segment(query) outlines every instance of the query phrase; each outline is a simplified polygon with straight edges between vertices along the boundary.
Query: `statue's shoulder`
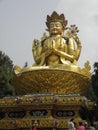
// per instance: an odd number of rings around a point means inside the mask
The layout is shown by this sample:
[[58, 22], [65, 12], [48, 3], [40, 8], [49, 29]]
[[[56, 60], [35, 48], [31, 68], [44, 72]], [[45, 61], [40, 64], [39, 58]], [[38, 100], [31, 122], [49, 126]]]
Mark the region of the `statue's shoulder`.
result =
[[61, 37], [66, 41], [67, 45], [69, 42], [69, 38], [65, 36]]
[[45, 41], [49, 39], [49, 35], [48, 37], [46, 33], [43, 33], [43, 37], [42, 35], [41, 40], [40, 42], [42, 46], [44, 45]]

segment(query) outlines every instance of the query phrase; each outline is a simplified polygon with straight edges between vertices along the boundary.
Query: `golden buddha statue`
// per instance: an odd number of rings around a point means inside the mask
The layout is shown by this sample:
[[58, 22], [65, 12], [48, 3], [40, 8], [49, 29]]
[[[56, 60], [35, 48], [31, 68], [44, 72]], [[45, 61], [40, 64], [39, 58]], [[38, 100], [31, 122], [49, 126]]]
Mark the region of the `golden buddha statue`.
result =
[[[67, 22], [63, 14], [60, 15], [55, 12], [53, 12], [51, 16], [47, 16], [47, 19], [46, 24], [48, 28], [47, 31], [49, 32], [49, 36], [48, 36], [44, 34], [44, 35], [41, 41], [35, 40], [34, 40], [32, 48], [33, 53], [35, 61], [35, 65], [41, 66], [45, 65], [46, 66], [56, 66], [60, 64], [72, 64], [76, 65], [78, 59], [81, 51], [81, 43], [76, 33], [78, 32], [77, 27], [75, 27], [75, 25], [68, 28], [66, 28]], [[65, 29], [66, 30], [68, 30], [66, 34], [64, 34]], [[75, 45], [76, 43], [76, 47]]]
[[[87, 90], [89, 86], [90, 82], [90, 75], [91, 77], [89, 61], [85, 62], [84, 66], [85, 67], [81, 69], [77, 64], [81, 51], [81, 43], [77, 35], [79, 31], [77, 27], [74, 25], [69, 26], [71, 27], [66, 27], [67, 25], [67, 21], [64, 16], [64, 14], [59, 15], [58, 13], [54, 11], [51, 15], [52, 16], [47, 15], [47, 22], [46, 20], [47, 29], [45, 29], [49, 32], [49, 36], [47, 36], [45, 32], [39, 41], [35, 39], [34, 39], [32, 47], [33, 56], [34, 56], [35, 63], [30, 67], [21, 68], [20, 66], [16, 66], [15, 69], [15, 76], [13, 80], [17, 93], [24, 94], [32, 92], [36, 93], [40, 92], [42, 93], [46, 92], [47, 93], [65, 94], [76, 93], [83, 94], [88, 91]], [[20, 92], [20, 93], [18, 91], [19, 88]]]

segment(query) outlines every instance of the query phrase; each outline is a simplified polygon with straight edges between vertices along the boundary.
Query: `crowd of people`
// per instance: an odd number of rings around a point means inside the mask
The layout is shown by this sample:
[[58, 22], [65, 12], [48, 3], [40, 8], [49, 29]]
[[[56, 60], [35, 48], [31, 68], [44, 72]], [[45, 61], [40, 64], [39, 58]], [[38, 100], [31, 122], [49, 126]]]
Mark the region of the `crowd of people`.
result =
[[82, 122], [78, 122], [78, 125], [75, 121], [74, 123], [74, 118], [73, 118], [69, 120], [68, 123], [68, 129], [71, 130], [96, 130], [94, 124], [92, 123]]

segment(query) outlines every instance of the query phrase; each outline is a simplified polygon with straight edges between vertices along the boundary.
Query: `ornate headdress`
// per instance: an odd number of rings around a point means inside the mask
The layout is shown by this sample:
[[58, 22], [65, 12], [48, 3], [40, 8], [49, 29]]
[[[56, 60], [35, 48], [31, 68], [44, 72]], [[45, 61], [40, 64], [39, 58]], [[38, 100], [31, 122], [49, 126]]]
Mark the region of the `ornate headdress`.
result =
[[58, 13], [54, 11], [51, 15], [52, 16], [47, 15], [47, 19], [46, 24], [49, 29], [49, 25], [51, 22], [55, 22], [58, 21], [62, 23], [63, 28], [64, 30], [67, 24], [67, 20], [65, 20], [64, 14], [59, 15]]

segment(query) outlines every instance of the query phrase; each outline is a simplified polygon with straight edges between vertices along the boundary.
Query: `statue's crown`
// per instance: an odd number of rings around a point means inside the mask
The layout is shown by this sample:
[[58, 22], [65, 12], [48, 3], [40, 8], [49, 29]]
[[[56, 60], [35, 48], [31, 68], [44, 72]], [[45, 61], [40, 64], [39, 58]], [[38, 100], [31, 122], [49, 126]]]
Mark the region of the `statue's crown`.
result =
[[55, 10], [51, 15], [52, 16], [47, 15], [47, 19], [46, 24], [49, 29], [49, 25], [51, 22], [55, 22], [58, 21], [62, 23], [64, 30], [67, 24], [67, 20], [65, 20], [64, 14], [59, 15]]

